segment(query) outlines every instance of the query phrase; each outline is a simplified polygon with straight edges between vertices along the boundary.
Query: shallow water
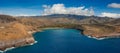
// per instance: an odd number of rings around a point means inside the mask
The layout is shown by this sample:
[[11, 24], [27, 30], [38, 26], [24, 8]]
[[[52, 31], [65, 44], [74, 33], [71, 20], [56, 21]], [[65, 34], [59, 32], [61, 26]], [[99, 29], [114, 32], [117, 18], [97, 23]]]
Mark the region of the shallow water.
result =
[[38, 32], [34, 34], [34, 39], [35, 37], [36, 41], [38, 41], [37, 43], [31, 46], [27, 46], [18, 48], [11, 50], [10, 50], [4, 53], [120, 53], [120, 39], [118, 38], [111, 39], [99, 40], [94, 39], [90, 38], [87, 37], [80, 33], [80, 31], [73, 29], [46, 29], [48, 30], [44, 30], [43, 32]]

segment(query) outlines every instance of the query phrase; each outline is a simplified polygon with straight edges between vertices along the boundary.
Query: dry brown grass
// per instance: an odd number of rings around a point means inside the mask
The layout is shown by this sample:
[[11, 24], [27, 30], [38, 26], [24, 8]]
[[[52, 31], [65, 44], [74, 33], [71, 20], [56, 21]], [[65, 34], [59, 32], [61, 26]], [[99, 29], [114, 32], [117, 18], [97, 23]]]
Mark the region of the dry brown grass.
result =
[[19, 23], [10, 23], [10, 25], [9, 26], [5, 26], [5, 28], [1, 29], [0, 30], [0, 40], [3, 41], [16, 40], [23, 38], [25, 38], [30, 36], [32, 35], [28, 34], [26, 30], [28, 30], [26, 29], [28, 28], [23, 25]]

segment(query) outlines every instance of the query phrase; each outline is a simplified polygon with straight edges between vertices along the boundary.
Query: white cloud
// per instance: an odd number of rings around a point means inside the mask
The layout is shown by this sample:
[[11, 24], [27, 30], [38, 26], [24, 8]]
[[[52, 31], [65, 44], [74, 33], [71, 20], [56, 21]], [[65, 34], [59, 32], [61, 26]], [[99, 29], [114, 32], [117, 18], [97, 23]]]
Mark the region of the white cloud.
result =
[[14, 16], [38, 16], [35, 14], [17, 14], [15, 15], [11, 15]]
[[103, 14], [102, 12], [100, 16], [105, 17], [109, 17], [116, 18], [120, 18], [120, 14], [115, 13], [111, 13], [103, 12]]
[[120, 8], [120, 4], [118, 3], [112, 3], [107, 5], [109, 6], [107, 7], [116, 8]]
[[0, 8], [0, 14], [4, 14], [14, 16], [33, 16], [40, 15], [40, 10], [37, 10], [25, 8]]
[[44, 9], [45, 8], [42, 15], [46, 15], [57, 14], [71, 14], [80, 15], [84, 15], [89, 16], [94, 15], [94, 12], [92, 8], [90, 9], [85, 8], [84, 6], [78, 7], [65, 7], [64, 4], [54, 4], [53, 6], [47, 5], [43, 5]]

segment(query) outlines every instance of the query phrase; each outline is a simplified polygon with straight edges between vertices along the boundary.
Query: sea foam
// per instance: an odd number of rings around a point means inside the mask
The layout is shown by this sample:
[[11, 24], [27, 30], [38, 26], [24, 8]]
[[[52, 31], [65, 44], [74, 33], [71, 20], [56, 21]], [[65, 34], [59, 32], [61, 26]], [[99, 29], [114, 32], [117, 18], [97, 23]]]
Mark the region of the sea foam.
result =
[[[9, 47], [11, 48], [7, 48], [3, 51], [0, 50], [0, 53], [5, 53], [5, 52], [16, 48], [18, 47]], [[29, 44], [23, 46], [26, 46], [33, 45], [37, 43], [37, 41], [34, 41], [36, 42]], [[22, 47], [22, 46], [21, 45], [21, 47]]]

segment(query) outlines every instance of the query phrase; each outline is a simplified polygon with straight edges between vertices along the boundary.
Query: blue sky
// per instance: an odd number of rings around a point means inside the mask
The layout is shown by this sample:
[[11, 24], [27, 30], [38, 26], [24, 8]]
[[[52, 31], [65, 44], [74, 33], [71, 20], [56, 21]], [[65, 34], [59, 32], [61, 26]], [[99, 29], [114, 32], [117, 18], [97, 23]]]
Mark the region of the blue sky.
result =
[[37, 15], [41, 15], [41, 12], [44, 10], [42, 6], [45, 5], [50, 5], [51, 6], [55, 4], [65, 4], [63, 5], [67, 8], [68, 7], [76, 7], [85, 6], [85, 8], [89, 8], [92, 7], [94, 9], [95, 15], [99, 15], [104, 12], [106, 12], [120, 14], [120, 8], [114, 8], [110, 7], [108, 7], [108, 5], [114, 3], [118, 4], [118, 7], [119, 7], [120, 1], [120, 0], [0, 0], [0, 13], [13, 15], [16, 14], [14, 15], [21, 14], [34, 15], [32, 14]]

